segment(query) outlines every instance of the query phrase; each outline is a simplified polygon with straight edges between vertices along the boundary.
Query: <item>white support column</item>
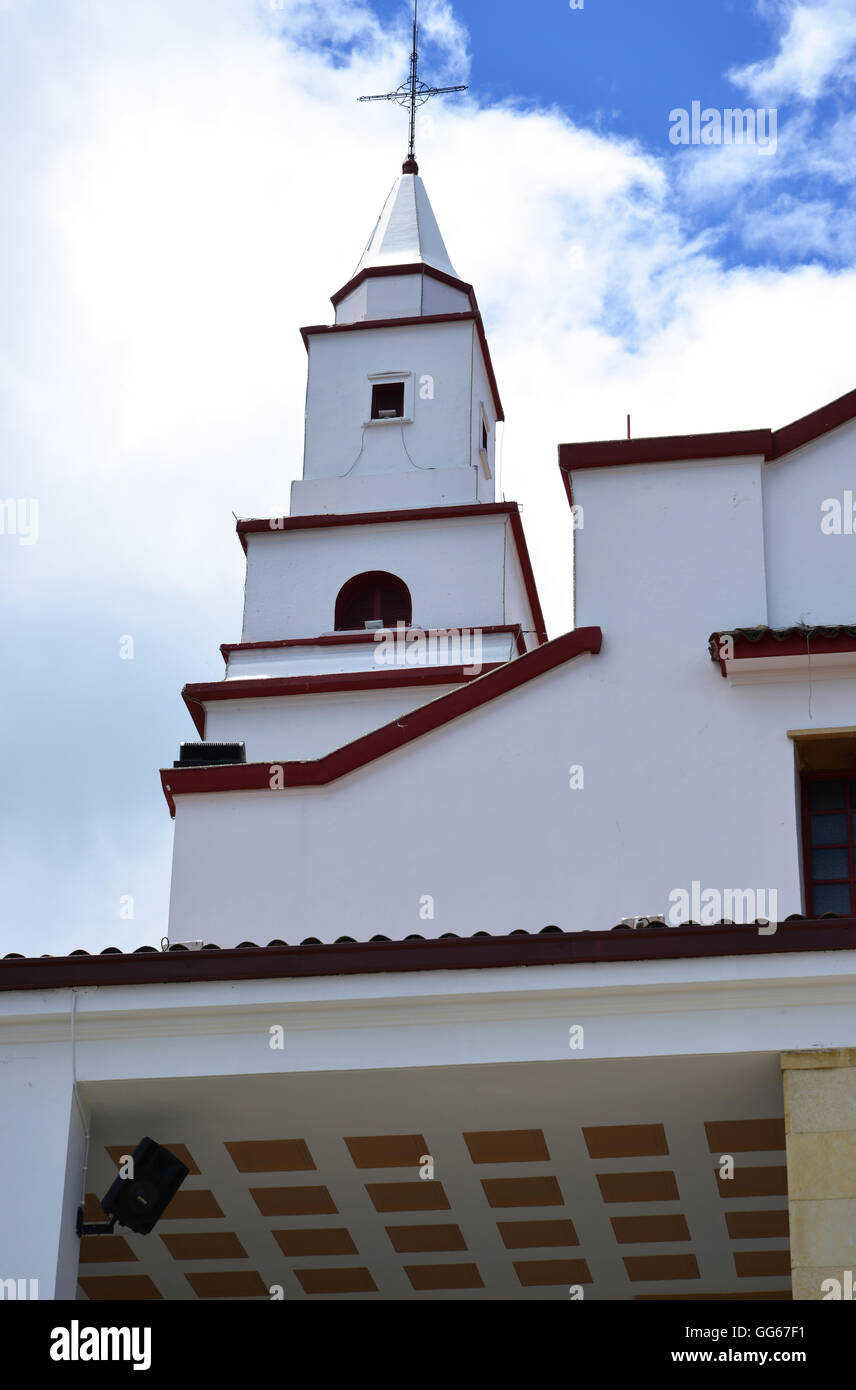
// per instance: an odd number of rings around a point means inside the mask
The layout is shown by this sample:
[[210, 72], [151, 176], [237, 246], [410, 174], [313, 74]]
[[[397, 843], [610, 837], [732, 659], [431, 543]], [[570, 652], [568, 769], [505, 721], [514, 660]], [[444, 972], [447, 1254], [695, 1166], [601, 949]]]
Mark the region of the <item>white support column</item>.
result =
[[42, 1043], [7, 1049], [0, 1072], [0, 1111], [3, 1117], [3, 1142], [0, 1146], [0, 1282], [14, 1279], [17, 1287], [0, 1283], [0, 1297], [36, 1296], [40, 1299], [75, 1299], [80, 1242], [75, 1232], [75, 1213], [80, 1200], [84, 1144], [83, 1128], [74, 1098], [68, 1045]]

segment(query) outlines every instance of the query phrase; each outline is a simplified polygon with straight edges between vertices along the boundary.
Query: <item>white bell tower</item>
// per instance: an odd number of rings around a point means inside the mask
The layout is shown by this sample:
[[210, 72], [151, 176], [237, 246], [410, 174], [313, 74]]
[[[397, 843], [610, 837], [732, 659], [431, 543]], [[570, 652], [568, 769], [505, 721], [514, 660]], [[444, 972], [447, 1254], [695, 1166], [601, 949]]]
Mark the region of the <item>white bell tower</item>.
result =
[[180, 761], [161, 773], [166, 800], [177, 819], [170, 914], [171, 940], [206, 938], [224, 946], [249, 937], [267, 941], [267, 922], [199, 919], [212, 855], [210, 811], [227, 826], [228, 862], [236, 865], [259, 836], [276, 836], [284, 814], [300, 827], [280, 848], [315, 883], [329, 873], [340, 827], [342, 781], [358, 786], [359, 817], [375, 816], [370, 764], [537, 674], [546, 632], [517, 504], [495, 501], [496, 429], [503, 413], [481, 316], [472, 287], [458, 276], [446, 249], [413, 153], [416, 107], [438, 91], [419, 82], [415, 7], [410, 83], [384, 97], [410, 106], [410, 151], [351, 279], [333, 297], [335, 321], [302, 329], [308, 363], [303, 474], [292, 486], [290, 516], [239, 521], [237, 529], [248, 560], [242, 638], [221, 648], [227, 666], [223, 680], [186, 685], [182, 693], [202, 742], [182, 745]]
[[392, 189], [352, 278], [333, 297], [335, 324], [302, 329], [309, 359], [303, 480], [293, 485], [291, 511], [296, 515], [492, 502], [495, 495], [496, 426], [503, 414], [481, 318], [472, 287], [460, 278], [452, 265], [415, 162], [410, 160]]
[[186, 686], [183, 694], [204, 746], [186, 746], [169, 780], [169, 796], [237, 758], [262, 765], [317, 761], [528, 652], [547, 639], [517, 506], [494, 500], [495, 435], [502, 411], [484, 330], [472, 288], [454, 270], [413, 159], [396, 182], [352, 278], [334, 297], [335, 323], [302, 329], [309, 357], [303, 478], [293, 484], [290, 516], [239, 521], [237, 529], [248, 559], [242, 640], [224, 645], [225, 679]]

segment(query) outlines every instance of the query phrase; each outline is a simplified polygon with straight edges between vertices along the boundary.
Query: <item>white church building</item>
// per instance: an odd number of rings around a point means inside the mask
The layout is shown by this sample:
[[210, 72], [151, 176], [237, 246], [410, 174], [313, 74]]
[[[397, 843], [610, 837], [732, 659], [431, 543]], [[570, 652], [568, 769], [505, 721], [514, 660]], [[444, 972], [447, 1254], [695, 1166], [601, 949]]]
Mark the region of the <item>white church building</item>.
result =
[[[223, 645], [224, 678], [183, 688], [197, 737], [160, 776], [175, 831], [168, 950], [5, 958], [0, 964], [0, 1090], [7, 1138], [0, 1152], [0, 1280], [37, 1280], [42, 1299], [813, 1300], [839, 1296], [856, 1253], [856, 391], [783, 429], [561, 445], [558, 458], [575, 524], [575, 630], [547, 635], [518, 506], [496, 496], [496, 431], [504, 412], [476, 295], [452, 264], [414, 160], [407, 161], [351, 280], [333, 295], [334, 323], [302, 329], [309, 361], [303, 475], [292, 487], [290, 515], [237, 523], [247, 567], [242, 640]], [[87, 1220], [144, 1134], [182, 1158], [190, 1173], [151, 1234], [76, 1235], [74, 1218], [85, 1186]]]

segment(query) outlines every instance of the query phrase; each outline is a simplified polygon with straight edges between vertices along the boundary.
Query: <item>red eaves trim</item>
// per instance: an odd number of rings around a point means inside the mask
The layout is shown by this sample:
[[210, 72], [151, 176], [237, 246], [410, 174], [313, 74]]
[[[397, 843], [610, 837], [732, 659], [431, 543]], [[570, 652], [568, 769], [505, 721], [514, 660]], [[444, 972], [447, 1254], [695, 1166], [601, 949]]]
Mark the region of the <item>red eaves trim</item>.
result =
[[759, 454], [766, 457], [773, 436], [770, 430], [758, 430], [682, 436], [658, 437], [559, 445], [560, 469], [571, 471], [624, 464], [636, 464], [705, 459]]
[[[390, 667], [377, 670], [284, 677], [255, 677], [185, 685], [182, 695], [201, 738], [205, 738], [205, 702], [269, 698], [361, 691], [383, 690], [415, 686], [432, 686], [461, 683], [479, 678], [471, 673], [471, 668], [460, 665], [404, 667]], [[483, 663], [480, 674], [491, 672], [504, 663]]]
[[271, 767], [281, 767], [283, 787], [324, 786], [433, 731], [585, 653], [598, 654], [602, 644], [602, 633], [599, 627], [585, 627], [567, 633], [483, 675], [316, 760], [303, 762], [278, 762], [274, 759], [261, 763], [161, 770], [161, 781], [171, 814], [175, 815], [174, 796], [184, 794], [247, 791], [271, 791]]
[[[329, 633], [310, 638], [298, 638], [236, 643], [224, 643], [219, 646], [224, 662], [228, 662], [230, 655], [235, 652], [271, 650], [275, 649], [373, 643], [375, 639], [375, 632], [343, 632]], [[498, 624], [478, 627], [482, 634], [507, 633], [513, 637], [519, 654], [523, 654], [527, 650], [521, 624]], [[411, 627], [404, 632], [405, 638], [412, 639], [416, 634], [429, 637], [449, 629], [422, 629]], [[386, 633], [397, 633], [397, 629], [382, 629]]]
[[571, 474], [563, 468], [560, 468], [562, 478], [569, 505], [572, 510], [575, 504], [574, 500]]
[[782, 953], [856, 950], [856, 918], [804, 920], [780, 923], [773, 935], [760, 936], [755, 925], [724, 925], [618, 931], [585, 931], [492, 937], [282, 946], [13, 959], [0, 960], [0, 991], [42, 990], [87, 985], [103, 986], [250, 979], [279, 979], [444, 970], [462, 970], [715, 957], [778, 955]]
[[314, 325], [301, 328], [300, 332], [307, 350], [309, 337], [330, 334], [355, 332], [394, 327], [405, 327], [462, 322], [473, 322], [475, 325], [493, 398], [497, 419], [503, 422], [505, 418], [482, 318], [480, 312], [476, 310], [438, 314], [363, 320], [348, 324]]
[[769, 458], [777, 459], [793, 451], [807, 443], [856, 418], [856, 389], [844, 395], [773, 433], [773, 451]]
[[[732, 637], [734, 644], [734, 656], [739, 659], [796, 656], [814, 656], [839, 653], [856, 652], [856, 638], [844, 632], [830, 637], [815, 633], [795, 634], [779, 641], [772, 636], [763, 637], [754, 641], [740, 633], [724, 631], [713, 635], [711, 641], [718, 645], [724, 637]], [[718, 662], [723, 677], [727, 677], [727, 661], [719, 657]]]
[[541, 645], [547, 642], [546, 626], [535, 581], [529, 553], [518, 508], [516, 506], [508, 512], [516, 545], [528, 601], [532, 615], [538, 641]]
[[374, 525], [417, 521], [480, 517], [504, 514], [510, 519], [533, 621], [539, 642], [544, 643], [547, 638], [545, 623], [518, 506], [514, 503], [495, 503], [472, 504], [345, 514], [330, 514], [262, 519], [244, 519], [237, 522], [236, 529], [245, 553], [247, 549], [246, 535], [257, 533], [279, 534], [295, 530], [360, 525]]
[[337, 308], [340, 303], [366, 280], [372, 278], [382, 278], [416, 274], [426, 275], [467, 294], [474, 311], [478, 312], [473, 286], [447, 273], [421, 262], [382, 266], [370, 266], [364, 268], [331, 297], [331, 303]]
[[238, 520], [236, 530], [246, 553], [245, 535], [255, 533], [278, 533], [306, 529], [322, 529], [340, 526], [372, 525], [440, 519], [450, 519], [507, 514], [520, 511], [516, 503], [494, 502], [404, 509], [342, 514], [336, 513]]
[[767, 430], [744, 431], [565, 444], [559, 446], [560, 469], [565, 473], [591, 468], [631, 464], [656, 463], [761, 454], [767, 462], [777, 460], [844, 424], [856, 419], [856, 389], [777, 431]]

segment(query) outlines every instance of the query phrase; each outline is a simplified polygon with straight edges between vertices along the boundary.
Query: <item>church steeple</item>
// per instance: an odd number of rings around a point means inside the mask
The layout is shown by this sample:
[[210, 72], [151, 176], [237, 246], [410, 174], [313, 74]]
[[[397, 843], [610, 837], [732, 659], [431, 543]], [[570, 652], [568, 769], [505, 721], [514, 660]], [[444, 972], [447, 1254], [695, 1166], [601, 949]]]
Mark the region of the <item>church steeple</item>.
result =
[[303, 479], [292, 484], [292, 515], [378, 511], [494, 502], [496, 424], [503, 416], [483, 326], [472, 287], [458, 276], [449, 256], [423, 182], [417, 173], [403, 173], [394, 184], [352, 278], [333, 297], [335, 323], [302, 329], [309, 359]]
[[355, 276], [369, 267], [422, 263], [453, 277], [458, 278], [447, 251], [422, 179], [415, 173], [402, 173], [393, 186], [367, 245], [354, 272]]

